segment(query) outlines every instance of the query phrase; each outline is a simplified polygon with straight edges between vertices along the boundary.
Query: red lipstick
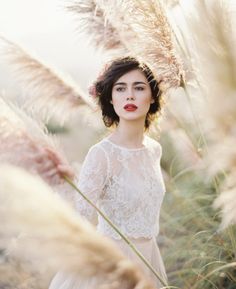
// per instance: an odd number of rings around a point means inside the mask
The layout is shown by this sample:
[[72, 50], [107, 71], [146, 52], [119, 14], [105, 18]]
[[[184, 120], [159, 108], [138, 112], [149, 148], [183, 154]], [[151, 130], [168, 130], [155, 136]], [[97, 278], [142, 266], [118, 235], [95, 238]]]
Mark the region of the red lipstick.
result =
[[136, 105], [132, 104], [126, 104], [124, 107], [125, 110], [128, 111], [135, 111], [138, 107]]

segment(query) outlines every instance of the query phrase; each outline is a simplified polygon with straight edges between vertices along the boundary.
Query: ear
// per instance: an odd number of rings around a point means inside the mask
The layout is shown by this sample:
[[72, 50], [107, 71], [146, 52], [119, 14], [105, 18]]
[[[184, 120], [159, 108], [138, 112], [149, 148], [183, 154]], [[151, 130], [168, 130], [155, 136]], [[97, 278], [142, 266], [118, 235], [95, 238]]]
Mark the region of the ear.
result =
[[113, 101], [111, 100], [110, 101], [110, 102], [113, 106]]
[[150, 102], [152, 105], [155, 101], [152, 97]]

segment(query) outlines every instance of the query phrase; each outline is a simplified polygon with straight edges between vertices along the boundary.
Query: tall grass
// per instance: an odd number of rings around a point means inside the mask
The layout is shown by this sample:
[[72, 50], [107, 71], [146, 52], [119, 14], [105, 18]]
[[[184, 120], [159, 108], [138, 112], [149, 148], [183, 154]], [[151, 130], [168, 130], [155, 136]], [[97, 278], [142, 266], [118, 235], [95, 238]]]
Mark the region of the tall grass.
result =
[[[236, 232], [235, 228], [231, 227], [223, 231], [219, 231], [219, 228], [221, 220], [218, 214], [211, 206], [218, 194], [214, 179], [206, 181], [206, 171], [195, 169], [183, 172], [176, 170], [171, 181], [168, 185], [167, 193], [162, 211], [161, 225], [162, 227], [162, 233], [165, 237], [163, 241], [164, 245], [163, 253], [168, 271], [168, 275], [171, 283], [182, 288], [234, 288], [236, 280], [235, 277], [235, 266], [219, 269], [223, 266], [235, 262], [235, 250]], [[173, 163], [172, 168], [165, 163], [166, 171], [173, 175]], [[174, 149], [171, 157], [175, 158]], [[168, 150], [168, 157], [170, 157], [170, 150]], [[215, 268], [219, 270], [214, 273]]]
[[[166, 120], [168, 124], [168, 116], [173, 117], [168, 130], [162, 133], [162, 141], [164, 149], [163, 166], [168, 177], [168, 189], [162, 213], [162, 232], [165, 237], [164, 242], [164, 255], [171, 282], [182, 288], [231, 289], [236, 287], [236, 242], [235, 213], [236, 209], [235, 176], [235, 153], [233, 149], [235, 140], [235, 128], [236, 104], [235, 97], [236, 93], [235, 70], [235, 50], [231, 47], [235, 40], [236, 33], [232, 28], [232, 15], [228, 1], [202, 1], [195, 2], [194, 14], [189, 13], [181, 3], [178, 8], [187, 26], [176, 25], [179, 30], [175, 35], [181, 35], [181, 41], [188, 49], [189, 55], [185, 54], [186, 58], [190, 56], [192, 67], [188, 67], [193, 86], [187, 83], [186, 91], [172, 96], [170, 100]], [[186, 141], [192, 144], [191, 150], [187, 149]], [[222, 214], [214, 208], [223, 208]], [[179, 142], [185, 145], [180, 149]]]

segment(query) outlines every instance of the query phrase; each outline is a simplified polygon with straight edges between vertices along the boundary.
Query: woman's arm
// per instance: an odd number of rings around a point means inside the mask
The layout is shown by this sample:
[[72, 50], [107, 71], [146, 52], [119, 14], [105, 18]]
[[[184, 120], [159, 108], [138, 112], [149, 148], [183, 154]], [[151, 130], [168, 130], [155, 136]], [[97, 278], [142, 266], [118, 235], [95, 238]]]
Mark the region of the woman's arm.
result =
[[[107, 178], [108, 174], [108, 170], [107, 159], [105, 151], [98, 146], [94, 145], [89, 151], [85, 159], [80, 172], [78, 184], [78, 187], [81, 191], [84, 194], [95, 204], [98, 202], [105, 185]], [[96, 223], [97, 218], [97, 214], [94, 208], [78, 193], [75, 199], [75, 206], [79, 213], [79, 214], [83, 216], [91, 222]]]

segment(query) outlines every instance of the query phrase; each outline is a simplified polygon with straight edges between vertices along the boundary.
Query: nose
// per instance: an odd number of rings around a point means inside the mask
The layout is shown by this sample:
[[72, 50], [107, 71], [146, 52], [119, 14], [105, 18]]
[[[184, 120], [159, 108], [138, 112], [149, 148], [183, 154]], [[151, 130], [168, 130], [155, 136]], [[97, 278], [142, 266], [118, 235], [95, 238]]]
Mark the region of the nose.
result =
[[127, 98], [127, 102], [129, 100], [135, 100], [135, 97], [133, 96], [127, 96], [126, 100]]
[[135, 94], [135, 92], [132, 86], [128, 87], [127, 86], [126, 95], [126, 100], [129, 101], [134, 101], [136, 99]]

